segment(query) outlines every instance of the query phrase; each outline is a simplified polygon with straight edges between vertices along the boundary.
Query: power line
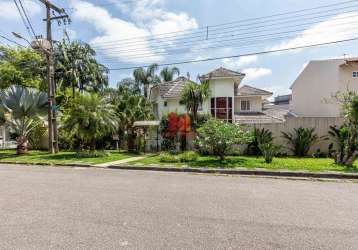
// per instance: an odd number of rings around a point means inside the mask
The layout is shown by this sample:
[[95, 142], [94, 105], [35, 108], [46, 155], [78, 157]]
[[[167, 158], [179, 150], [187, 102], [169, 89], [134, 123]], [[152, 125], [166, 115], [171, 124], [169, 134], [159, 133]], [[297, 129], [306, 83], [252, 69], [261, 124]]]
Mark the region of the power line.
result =
[[[149, 50], [147, 53], [123, 53], [123, 57], [124, 56], [131, 59], [138, 58], [153, 57], [162, 55], [183, 54], [187, 52], [174, 52], [177, 51], [185, 51], [189, 50], [193, 52], [198, 51], [209, 49], [221, 48], [230, 46], [233, 47], [236, 43], [232, 41], [240, 41], [245, 42], [249, 44], [254, 44], [255, 41], [263, 42], [265, 37], [268, 40], [277, 40], [291, 38], [295, 37], [303, 31], [306, 31], [306, 29], [299, 29], [297, 30], [292, 30], [283, 32], [279, 32], [261, 35], [252, 36], [248, 37], [235, 38], [223, 40], [220, 41], [220, 43], [214, 44], [211, 46], [205, 46], [197, 48], [187, 47], [177, 48], [160, 52], [154, 52]], [[316, 35], [328, 32], [331, 32], [331, 28], [337, 26], [342, 26], [340, 25], [331, 25], [326, 29], [322, 29], [322, 31], [306, 32], [305, 35]], [[342, 32], [346, 31], [345, 27], [341, 27], [342, 30], [337, 30], [337, 32]], [[120, 53], [113, 53], [112, 51], [111, 55], [120, 55]], [[287, 36], [276, 36], [279, 35], [283, 35], [285, 34], [292, 34]], [[351, 22], [348, 24], [353, 24], [358, 22]], [[352, 29], [348, 29], [348, 31], [352, 32]], [[229, 44], [226, 42], [231, 42]], [[173, 51], [173, 53], [170, 52]]]
[[27, 48], [25, 46], [15, 41], [0, 34], [0, 37], [8, 41], [9, 42], [10, 42], [24, 48]]
[[[25, 9], [23, 5], [21, 0], [18, 0], [21, 8], [26, 19], [28, 23], [34, 37], [35, 40], [37, 36], [36, 37], [36, 33], [31, 23], [30, 18], [29, 18]], [[14, 0], [15, 2], [16, 4], [16, 0]]]
[[32, 37], [31, 29], [29, 27], [23, 14], [21, 11], [21, 10], [16, 0], [13, 0], [19, 13], [23, 23], [28, 33], [30, 38]]
[[[320, 43], [308, 45], [292, 47], [288, 48], [272, 50], [263, 51], [244, 54], [234, 55], [230, 56], [216, 57], [195, 60], [181, 61], [169, 63], [158, 64], [159, 67], [177, 65], [178, 65], [203, 62], [219, 60], [226, 59], [243, 57], [257, 55], [261, 55], [275, 53], [288, 51], [315, 47], [327, 45], [354, 41], [358, 40], [358, 36], [350, 39], [338, 40], [330, 42]], [[125, 70], [130, 70], [140, 68], [140, 67], [145, 68], [149, 67], [151, 65], [144, 65], [142, 66], [131, 67], [115, 68], [110, 68], [108, 69], [114, 71]]]
[[[174, 48], [172, 49], [176, 50], [190, 48], [197, 44], [196, 42], [190, 43], [183, 42], [176, 46], [171, 45], [163, 46], [158, 46], [146, 48], [131, 49], [127, 49], [119, 50], [110, 48], [102, 49], [96, 49], [99, 51], [111, 49], [111, 54], [122, 53], [132, 55], [143, 55], [139, 52], [145, 52], [149, 50], [153, 53], [156, 52], [163, 52], [163, 50]], [[272, 35], [283, 34], [288, 33], [305, 31], [306, 29], [300, 29], [290, 30], [283, 32], [279, 32], [264, 34], [253, 36], [240, 36], [243, 35], [259, 34], [268, 31], [269, 33], [270, 29], [243, 33], [233, 34], [229, 36], [223, 36], [212, 39], [210, 42], [214, 40], [216, 44], [217, 43], [223, 44], [222, 42], [232, 41], [246, 39], [261, 37], [264, 37]], [[311, 22], [305, 23], [285, 26], [281, 28], [291, 28], [299, 26], [303, 26], [320, 23], [321, 22]], [[339, 23], [334, 25], [330, 25], [328, 28], [336, 26], [341, 26], [349, 24], [352, 24], [352, 21], [344, 23]], [[347, 17], [334, 19], [336, 20], [345, 19], [355, 17], [357, 17], [357, 15]], [[222, 39], [227, 37], [230, 39]], [[136, 51], [138, 53], [132, 53]]]
[[[123, 39], [117, 40], [113, 40], [112, 42], [127, 41], [137, 40], [142, 39], [150, 38], [152, 37], [159, 38], [164, 35], [171, 34], [176, 34], [180, 33], [193, 31], [202, 29], [206, 30], [208, 28], [225, 26], [230, 24], [245, 23], [245, 22], [258, 20], [271, 18], [274, 17], [282, 16], [299, 13], [302, 12], [310, 11], [335, 6], [343, 5], [355, 2], [355, 4], [358, 0], [352, 0], [350, 1], [341, 2], [327, 5], [318, 6], [313, 8], [307, 8], [295, 11], [285, 12], [267, 16], [258, 17], [256, 18], [244, 19], [236, 21], [219, 24], [200, 27], [197, 29], [188, 29], [179, 31], [163, 33], [152, 35], [141, 36]], [[103, 42], [91, 43], [94, 44], [102, 44], [109, 43], [112, 41], [105, 41], [107, 42]], [[167, 37], [163, 37], [163, 39], [165, 38], [169, 38]]]

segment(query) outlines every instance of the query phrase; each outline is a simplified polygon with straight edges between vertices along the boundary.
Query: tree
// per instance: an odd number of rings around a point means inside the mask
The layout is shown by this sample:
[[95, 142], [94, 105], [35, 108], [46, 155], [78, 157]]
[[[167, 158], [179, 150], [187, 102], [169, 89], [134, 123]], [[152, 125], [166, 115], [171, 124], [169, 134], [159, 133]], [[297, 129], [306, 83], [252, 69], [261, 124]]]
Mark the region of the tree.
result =
[[257, 156], [262, 155], [262, 151], [261, 150], [260, 145], [265, 144], [272, 144], [273, 140], [273, 137], [272, 132], [264, 128], [260, 129], [256, 128], [254, 128], [253, 133], [253, 138], [252, 142], [248, 144], [248, 149], [247, 147], [248, 154]]
[[348, 91], [345, 93], [337, 93], [337, 99], [340, 103], [342, 107], [342, 111], [344, 119], [344, 125], [339, 129], [331, 127], [331, 131], [329, 133], [332, 137], [336, 139], [336, 143], [338, 146], [335, 157], [336, 159], [336, 163], [351, 166], [358, 157], [358, 94], [353, 91]]
[[108, 69], [103, 65], [98, 63], [95, 57], [96, 53], [88, 44], [76, 41], [69, 43], [63, 41], [57, 44], [55, 52], [56, 71], [55, 74], [58, 89], [64, 92], [68, 88], [72, 88], [72, 96], [75, 97], [75, 91], [78, 90], [81, 92], [87, 91], [88, 92], [98, 92], [103, 90], [108, 84]]
[[199, 108], [203, 103], [210, 95], [209, 82], [205, 81], [200, 84], [194, 83], [196, 82], [189, 81], [185, 87], [182, 93], [181, 100], [186, 106], [187, 110], [187, 112], [191, 114], [193, 121], [194, 124], [196, 124], [198, 120], [198, 110]]
[[115, 107], [110, 103], [109, 98], [100, 96], [94, 93], [90, 94], [86, 94], [80, 95], [74, 100], [72, 105], [66, 111], [63, 120], [63, 128], [69, 133], [74, 136], [78, 136], [81, 142], [81, 148], [86, 147], [91, 150], [95, 150], [96, 140], [99, 140], [109, 134], [115, 133], [118, 126], [119, 120], [118, 115], [115, 110]]
[[290, 150], [294, 153], [295, 156], [302, 157], [306, 156], [313, 145], [318, 142], [319, 138], [315, 132], [315, 128], [306, 128], [300, 127], [299, 129], [295, 128], [293, 133], [288, 133], [282, 132], [283, 138], [285, 138], [287, 141], [291, 146]]
[[163, 82], [166, 82], [173, 81], [175, 75], [178, 76], [180, 75], [180, 70], [176, 67], [171, 67], [173, 68], [167, 67], [166, 67], [161, 70], [160, 75], [162, 79]]
[[199, 148], [202, 152], [207, 152], [216, 156], [220, 157], [221, 160], [224, 160], [225, 155], [227, 155], [230, 151], [234, 145], [245, 144], [251, 141], [251, 133], [245, 130], [241, 127], [237, 125], [214, 119], [210, 119], [210, 120], [197, 130], [198, 135], [195, 143]]
[[44, 91], [47, 89], [46, 78], [46, 63], [44, 57], [39, 53], [29, 48], [24, 48], [16, 47], [18, 48], [0, 47], [0, 89], [6, 89], [12, 85], [17, 85], [29, 87], [39, 89]]
[[129, 78], [125, 78], [118, 82], [117, 84], [117, 88], [119, 92], [123, 92], [121, 91], [126, 88], [132, 93], [135, 94], [140, 95], [141, 91], [139, 83], [134, 80], [135, 79]]
[[128, 150], [130, 151], [134, 150], [135, 139], [136, 137], [133, 125], [135, 121], [139, 121], [148, 120], [153, 117], [152, 112], [152, 108], [150, 103], [146, 98], [139, 94], [126, 87], [121, 86], [123, 88], [119, 88], [116, 95], [112, 101], [115, 106], [118, 113], [120, 119], [119, 128], [119, 134], [127, 134], [127, 142]]
[[160, 83], [161, 81], [159, 77], [155, 74], [158, 69], [158, 65], [156, 64], [152, 64], [145, 70], [142, 68], [138, 68], [134, 70], [133, 75], [135, 80], [138, 84], [142, 85], [144, 91], [144, 95], [147, 99], [148, 96], [149, 88], [150, 85], [155, 85]]
[[12, 133], [16, 134], [17, 138], [17, 153], [20, 154], [27, 153], [28, 149], [28, 137], [30, 133], [43, 123], [47, 113], [48, 101], [47, 94], [32, 88], [27, 88], [14, 85], [9, 88], [0, 92], [0, 107], [4, 112], [8, 114], [6, 121], [7, 126], [9, 127]]

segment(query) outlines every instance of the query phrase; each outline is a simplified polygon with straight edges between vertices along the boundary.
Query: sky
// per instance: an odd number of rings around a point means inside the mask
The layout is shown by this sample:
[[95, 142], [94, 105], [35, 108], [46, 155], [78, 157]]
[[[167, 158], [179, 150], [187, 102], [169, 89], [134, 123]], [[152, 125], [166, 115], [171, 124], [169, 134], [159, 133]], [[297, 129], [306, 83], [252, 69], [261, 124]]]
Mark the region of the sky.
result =
[[[110, 85], [114, 87], [119, 80], [131, 76], [133, 70], [114, 70], [121, 68], [134, 67], [156, 63], [162, 64], [183, 61], [244, 54], [255, 52], [280, 49], [358, 37], [357, 29], [358, 19], [358, 1], [318, 0], [253, 0], [247, 1], [235, 0], [90, 0], [53, 0], [55, 4], [66, 9], [72, 21], [70, 25], [53, 24], [54, 39], [61, 40], [65, 29], [72, 40], [78, 40], [89, 43], [96, 49], [99, 61], [111, 69], [110, 78]], [[273, 91], [275, 96], [290, 93], [290, 86], [310, 60], [316, 60], [349, 56], [358, 56], [358, 41], [344, 43], [277, 53], [224, 59], [206, 62], [178, 65], [182, 75], [190, 75], [192, 80], [196, 80], [198, 75], [207, 73], [215, 68], [222, 67], [245, 73], [244, 84]], [[16, 40], [10, 32], [17, 32], [31, 39], [12, 0], [0, 0], [0, 34]], [[22, 0], [36, 33], [45, 35], [44, 8], [38, 0]], [[281, 16], [274, 16], [278, 14], [297, 11], [310, 8], [315, 10], [299, 12]], [[332, 7], [321, 7], [332, 4], [343, 4]], [[7, 43], [4, 39], [0, 39], [0, 43]], [[26, 45], [25, 41], [17, 40], [20, 43]]]

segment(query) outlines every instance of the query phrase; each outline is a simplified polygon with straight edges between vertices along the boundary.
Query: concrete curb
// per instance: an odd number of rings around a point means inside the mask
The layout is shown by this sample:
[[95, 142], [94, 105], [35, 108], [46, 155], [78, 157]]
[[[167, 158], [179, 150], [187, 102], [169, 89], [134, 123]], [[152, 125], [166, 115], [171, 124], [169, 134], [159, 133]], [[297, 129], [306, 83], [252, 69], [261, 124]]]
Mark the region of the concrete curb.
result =
[[288, 171], [280, 171], [258, 170], [252, 170], [230, 169], [219, 169], [197, 168], [179, 168], [171, 167], [139, 166], [122, 165], [118, 166], [111, 166], [107, 168], [113, 169], [130, 170], [151, 171], [174, 172], [194, 173], [211, 174], [217, 174], [238, 175], [255, 176], [278, 177], [285, 177], [308, 178], [333, 179], [358, 180], [358, 174], [354, 174], [334, 172], [310, 172]]
[[57, 164], [41, 163], [43, 162], [36, 163], [8, 162], [2, 161], [0, 164], [20, 165], [45, 166], [71, 167], [86, 168], [111, 169], [127, 170], [146, 171], [173, 172], [211, 174], [239, 175], [248, 176], [276, 177], [308, 178], [325, 179], [333, 179], [354, 180], [358, 180], [358, 174], [351, 173], [329, 172], [311, 172], [289, 171], [284, 171], [280, 170], [276, 171], [262, 170], [254, 169], [256, 170], [242, 169], [220, 169], [198, 168], [191, 168], [187, 167], [185, 168], [171, 167], [149, 166], [122, 165], [103, 167], [87, 164]]

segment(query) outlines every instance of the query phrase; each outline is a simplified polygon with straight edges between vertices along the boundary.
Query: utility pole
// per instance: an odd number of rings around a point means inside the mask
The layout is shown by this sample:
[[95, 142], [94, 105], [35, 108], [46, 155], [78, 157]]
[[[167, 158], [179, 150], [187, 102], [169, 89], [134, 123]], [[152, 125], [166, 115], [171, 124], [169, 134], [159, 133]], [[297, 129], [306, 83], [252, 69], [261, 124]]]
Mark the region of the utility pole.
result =
[[[46, 55], [47, 62], [48, 84], [48, 101], [49, 105], [48, 114], [49, 148], [49, 152], [53, 154], [59, 152], [58, 139], [57, 116], [56, 96], [55, 72], [54, 53], [52, 35], [52, 21], [54, 20], [69, 19], [69, 17], [66, 13], [65, 10], [58, 7], [53, 4], [48, 0], [38, 0], [45, 5], [46, 9], [46, 17], [44, 20], [46, 23], [47, 36], [47, 40], [49, 44]], [[51, 11], [54, 15], [55, 11], [60, 16], [51, 16]]]

